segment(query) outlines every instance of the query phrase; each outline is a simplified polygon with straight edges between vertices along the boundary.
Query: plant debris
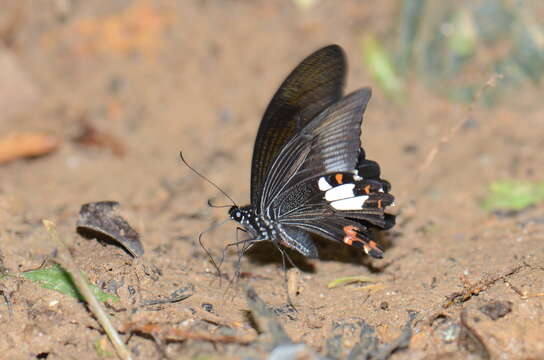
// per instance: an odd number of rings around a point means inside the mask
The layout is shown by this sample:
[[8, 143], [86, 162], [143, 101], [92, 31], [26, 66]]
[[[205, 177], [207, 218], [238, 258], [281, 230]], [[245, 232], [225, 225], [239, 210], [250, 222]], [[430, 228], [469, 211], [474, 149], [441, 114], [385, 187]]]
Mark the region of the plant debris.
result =
[[517, 287], [515, 286], [505, 279], [503, 280], [507, 287], [511, 288], [521, 299], [526, 300], [530, 298], [540, 297], [544, 297], [544, 293], [540, 293], [528, 294], [524, 292]]
[[141, 302], [141, 306], [149, 306], [163, 304], [171, 303], [175, 303], [186, 299], [192, 296], [194, 292], [194, 285], [190, 284], [171, 293], [171, 294], [168, 298], [160, 299], [156, 299], [144, 300]]
[[518, 272], [525, 266], [523, 265], [516, 265], [502, 272], [485, 276], [476, 282], [475, 283], [471, 283], [463, 277], [461, 279], [463, 283], [463, 290], [459, 292], [455, 292], [447, 296], [445, 301], [442, 306], [443, 308], [447, 308], [454, 304], [459, 304], [469, 300], [472, 296], [477, 295], [481, 292], [486, 290], [499, 280], [501, 280]]
[[327, 286], [330, 289], [335, 288], [339, 286], [351, 284], [356, 283], [373, 283], [376, 281], [373, 279], [368, 277], [362, 276], [347, 276], [349, 277], [344, 277], [336, 279], [328, 283]]
[[230, 343], [247, 344], [253, 342], [256, 337], [255, 333], [233, 334], [212, 334], [190, 329], [185, 329], [178, 327], [174, 327], [169, 324], [161, 324], [149, 322], [131, 322], [123, 325], [119, 330], [122, 332], [138, 333], [150, 335], [164, 341], [184, 341], [189, 339], [194, 340], [200, 340], [221, 343]]
[[301, 271], [296, 268], [292, 268], [288, 270], [287, 275], [287, 293], [290, 299], [292, 299], [299, 295], [300, 281], [300, 272]]
[[98, 298], [93, 290], [90, 286], [86, 276], [78, 268], [72, 255], [69, 251], [67, 246], [57, 233], [55, 224], [48, 220], [42, 220], [43, 224], [49, 234], [50, 238], [58, 247], [57, 256], [59, 265], [63, 267], [77, 292], [79, 293], [96, 319], [103, 329], [112, 343], [119, 357], [124, 360], [132, 360], [132, 356], [113, 325], [108, 315], [100, 303]]
[[[84, 299], [74, 283], [71, 275], [63, 268], [59, 265], [56, 264], [50, 267], [32, 270], [21, 273], [21, 277], [40, 284], [43, 288], [50, 289], [83, 301]], [[90, 289], [99, 301], [105, 302], [109, 300], [116, 301], [120, 300], [114, 295], [106, 293], [101, 290], [95, 285], [89, 284]]]
[[492, 182], [489, 187], [489, 193], [483, 202], [483, 206], [485, 210], [496, 212], [512, 211], [517, 212], [544, 200], [544, 182], [533, 182], [513, 180], [506, 180]]
[[23, 158], [36, 157], [46, 155], [56, 150], [61, 142], [58, 139], [52, 136], [40, 133], [27, 132], [29, 133], [10, 133], [0, 138], [0, 164], [6, 163]]
[[90, 203], [82, 205], [77, 223], [77, 231], [83, 236], [89, 238], [96, 238], [100, 240], [113, 240], [123, 246], [132, 256], [137, 257], [144, 254], [144, 250], [139, 235], [118, 212], [119, 203], [114, 201], [99, 201], [101, 202]]
[[201, 320], [218, 325], [225, 326], [236, 329], [240, 329], [245, 328], [243, 324], [237, 321], [229, 320], [207, 311], [198, 307], [193, 307], [189, 310], [194, 314], [198, 316]]

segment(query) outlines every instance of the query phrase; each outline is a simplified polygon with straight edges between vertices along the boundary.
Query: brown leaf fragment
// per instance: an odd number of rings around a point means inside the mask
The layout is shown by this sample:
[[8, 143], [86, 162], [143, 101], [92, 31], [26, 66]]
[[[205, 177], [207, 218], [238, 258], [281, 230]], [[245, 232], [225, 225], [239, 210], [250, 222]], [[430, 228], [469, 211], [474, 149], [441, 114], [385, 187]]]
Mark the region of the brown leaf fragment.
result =
[[122, 216], [118, 212], [119, 203], [114, 201], [101, 201], [92, 203], [85, 204], [81, 207], [78, 220], [76, 224], [77, 230], [82, 236], [89, 238], [96, 238], [102, 240], [111, 240], [122, 245], [132, 256], [137, 257], [143, 255], [144, 251], [139, 235]]
[[0, 164], [7, 163], [18, 159], [41, 156], [51, 153], [58, 148], [60, 141], [52, 136], [40, 133], [15, 133], [15, 132], [6, 135], [0, 138]]

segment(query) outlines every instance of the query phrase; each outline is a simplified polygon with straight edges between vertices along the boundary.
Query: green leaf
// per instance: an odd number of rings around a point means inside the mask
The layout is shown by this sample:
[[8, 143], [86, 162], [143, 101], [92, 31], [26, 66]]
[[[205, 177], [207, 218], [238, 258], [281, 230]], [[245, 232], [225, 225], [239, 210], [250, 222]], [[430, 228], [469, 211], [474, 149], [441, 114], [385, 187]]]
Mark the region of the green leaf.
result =
[[[84, 300], [74, 283], [70, 274], [59, 265], [55, 265], [51, 267], [28, 271], [21, 274], [21, 276], [29, 280], [40, 284], [44, 288], [54, 290], [82, 301]], [[113, 295], [103, 292], [95, 284], [89, 284], [90, 287], [93, 293], [100, 301], [104, 302], [108, 300], [117, 301], [120, 299]]]
[[477, 43], [476, 27], [474, 23], [474, 20], [471, 14], [468, 10], [462, 8], [455, 14], [452, 25], [453, 29], [452, 33], [449, 37], [449, 46], [457, 56], [465, 57], [473, 55], [476, 49]]
[[328, 283], [327, 286], [329, 288], [334, 288], [343, 285], [351, 284], [356, 283], [373, 283], [376, 281], [373, 279], [368, 277], [362, 276], [347, 276], [349, 277], [344, 277], [336, 279]]
[[506, 210], [511, 210], [518, 211], [544, 200], [544, 182], [532, 182], [515, 180], [493, 181], [489, 187], [489, 193], [482, 204], [484, 209], [489, 211]]
[[374, 36], [369, 35], [362, 38], [363, 57], [364, 62], [372, 76], [379, 85], [385, 92], [387, 96], [398, 102], [402, 102], [404, 95], [403, 91], [404, 85], [402, 80], [397, 74], [392, 60], [383, 47]]

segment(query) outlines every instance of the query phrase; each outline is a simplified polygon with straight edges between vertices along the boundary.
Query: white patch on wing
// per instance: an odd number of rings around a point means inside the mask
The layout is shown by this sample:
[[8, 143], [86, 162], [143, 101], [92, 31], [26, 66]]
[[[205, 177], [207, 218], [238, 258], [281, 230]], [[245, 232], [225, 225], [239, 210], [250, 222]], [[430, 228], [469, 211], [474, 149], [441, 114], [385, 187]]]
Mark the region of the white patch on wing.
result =
[[353, 190], [355, 186], [355, 184], [351, 183], [348, 184], [340, 185], [332, 188], [325, 193], [325, 199], [328, 201], [333, 201], [337, 200], [350, 198], [354, 197], [354, 193]]
[[369, 197], [370, 196], [364, 195], [360, 196], [334, 201], [330, 204], [334, 209], [339, 210], [355, 210], [362, 209], [365, 202]]
[[321, 191], [327, 191], [331, 189], [332, 187], [327, 181], [325, 178], [326, 177], [321, 177], [318, 182], [318, 186]]

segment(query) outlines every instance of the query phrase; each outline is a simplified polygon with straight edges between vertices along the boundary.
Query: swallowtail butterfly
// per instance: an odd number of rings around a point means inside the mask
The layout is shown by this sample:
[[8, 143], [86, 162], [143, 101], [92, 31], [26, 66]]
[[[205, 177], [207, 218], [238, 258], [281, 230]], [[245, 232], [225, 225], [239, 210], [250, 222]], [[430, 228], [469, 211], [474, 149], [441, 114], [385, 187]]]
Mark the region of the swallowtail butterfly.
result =
[[338, 45], [330, 45], [315, 52], [302, 61], [283, 82], [273, 97], [264, 114], [255, 140], [251, 172], [251, 204], [243, 207], [233, 206], [229, 211], [230, 218], [241, 224], [250, 237], [249, 244], [262, 241], [270, 241], [296, 250], [307, 257], [318, 258], [318, 252], [310, 234], [360, 248], [372, 257], [381, 258], [384, 254], [372, 237], [372, 229], [390, 229], [395, 223], [395, 216], [384, 212], [385, 208], [393, 204], [394, 198], [389, 192], [391, 187], [389, 182], [380, 178], [380, 168], [378, 163], [367, 159], [360, 140], [363, 113], [371, 96], [371, 88], [362, 88], [344, 96], [343, 91], [347, 68], [344, 52]]

